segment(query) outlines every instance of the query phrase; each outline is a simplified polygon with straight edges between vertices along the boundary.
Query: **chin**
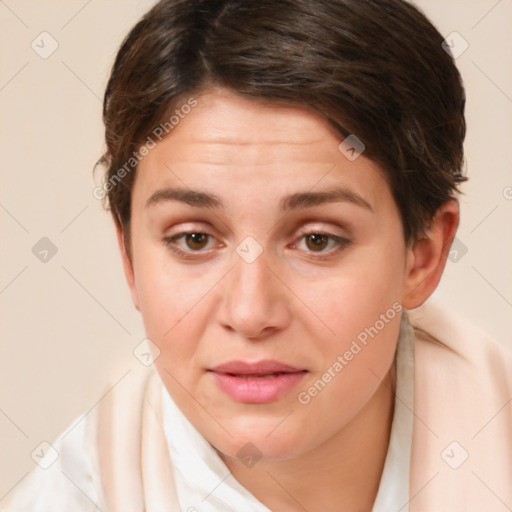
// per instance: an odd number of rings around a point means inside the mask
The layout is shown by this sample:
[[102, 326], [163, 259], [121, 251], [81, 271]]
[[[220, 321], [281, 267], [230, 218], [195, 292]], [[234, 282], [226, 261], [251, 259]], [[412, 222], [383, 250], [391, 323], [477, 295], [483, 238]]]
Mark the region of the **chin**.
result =
[[309, 449], [303, 426], [294, 428], [289, 424], [287, 429], [274, 420], [257, 421], [253, 419], [249, 425], [247, 420], [238, 424], [232, 423], [226, 427], [232, 437], [225, 433], [212, 439], [207, 440], [222, 454], [230, 458], [239, 459], [251, 457], [263, 460], [283, 460], [295, 457]]

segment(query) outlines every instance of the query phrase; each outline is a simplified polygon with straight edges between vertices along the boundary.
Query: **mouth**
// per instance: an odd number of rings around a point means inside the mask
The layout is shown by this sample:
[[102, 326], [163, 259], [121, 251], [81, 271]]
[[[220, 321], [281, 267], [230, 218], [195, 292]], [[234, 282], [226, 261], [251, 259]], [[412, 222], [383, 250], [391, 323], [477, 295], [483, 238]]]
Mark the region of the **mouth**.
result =
[[244, 379], [261, 378], [270, 378], [282, 375], [287, 375], [290, 373], [295, 373], [293, 372], [276, 372], [278, 373], [260, 374], [243, 374], [225, 373], [225, 375]]
[[253, 363], [241, 361], [232, 361], [215, 367], [209, 370], [220, 390], [226, 394], [233, 400], [240, 403], [253, 404], [261, 404], [275, 402], [291, 391], [303, 378], [307, 370], [294, 367], [275, 361], [266, 360]]

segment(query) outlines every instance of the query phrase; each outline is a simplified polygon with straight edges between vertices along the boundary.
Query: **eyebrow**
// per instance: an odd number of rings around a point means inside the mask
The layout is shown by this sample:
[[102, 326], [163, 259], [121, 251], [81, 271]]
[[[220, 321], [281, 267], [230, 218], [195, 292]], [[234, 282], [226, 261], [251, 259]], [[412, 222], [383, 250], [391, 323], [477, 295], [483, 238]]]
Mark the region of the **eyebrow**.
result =
[[172, 201], [182, 202], [194, 207], [207, 208], [223, 208], [222, 201], [216, 196], [212, 194], [189, 189], [171, 188], [164, 188], [153, 193], [145, 203], [145, 208], [165, 202]]
[[327, 203], [340, 202], [348, 202], [360, 207], [373, 211], [371, 204], [358, 194], [344, 187], [337, 187], [329, 190], [314, 192], [309, 191], [296, 193], [281, 199], [280, 206], [283, 211], [289, 211], [301, 208], [305, 208]]
[[[341, 202], [348, 202], [360, 207], [373, 211], [371, 204], [358, 194], [344, 187], [337, 187], [329, 190], [314, 192], [310, 191], [294, 193], [281, 199], [279, 204], [281, 210], [286, 212], [302, 208], [306, 208], [328, 203]], [[175, 188], [164, 188], [153, 193], [145, 203], [145, 208], [170, 201], [175, 201], [182, 202], [194, 207], [213, 209], [223, 209], [224, 205], [220, 198], [213, 194], [189, 189]]]

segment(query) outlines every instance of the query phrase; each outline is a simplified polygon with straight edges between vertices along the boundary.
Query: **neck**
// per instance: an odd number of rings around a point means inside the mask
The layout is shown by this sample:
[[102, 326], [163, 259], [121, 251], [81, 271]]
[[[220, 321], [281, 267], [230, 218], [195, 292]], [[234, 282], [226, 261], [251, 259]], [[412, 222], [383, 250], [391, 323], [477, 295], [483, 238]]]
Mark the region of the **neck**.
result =
[[395, 364], [370, 400], [344, 428], [315, 449], [290, 459], [276, 461], [262, 460], [250, 469], [238, 460], [222, 457], [235, 478], [260, 501], [270, 509], [282, 512], [303, 511], [313, 512], [318, 511], [326, 512], [343, 510], [349, 512], [367, 512], [371, 511], [378, 489], [388, 448], [394, 409]]

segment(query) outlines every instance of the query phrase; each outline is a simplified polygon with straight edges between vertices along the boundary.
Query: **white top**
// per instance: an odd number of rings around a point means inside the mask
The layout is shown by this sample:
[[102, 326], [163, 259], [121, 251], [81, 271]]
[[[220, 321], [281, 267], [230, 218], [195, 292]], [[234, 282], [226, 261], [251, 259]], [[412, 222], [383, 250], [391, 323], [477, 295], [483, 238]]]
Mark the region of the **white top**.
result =
[[[175, 476], [179, 502], [183, 512], [269, 512], [268, 508], [237, 482], [215, 450], [188, 421], [174, 403], [162, 384], [164, 416], [164, 427]], [[73, 423], [74, 427], [65, 431], [53, 445], [59, 456], [54, 460], [55, 452], [50, 448], [39, 462], [40, 466], [19, 482], [8, 494], [12, 501], [8, 509], [2, 508], [5, 512], [89, 512], [100, 510], [107, 512], [101, 493], [97, 488], [99, 476], [84, 448], [85, 422], [82, 416]], [[404, 311], [396, 356], [397, 374], [395, 407], [387, 456], [373, 512], [388, 512], [392, 510], [409, 511], [409, 474], [413, 418], [414, 354], [412, 330]]]

